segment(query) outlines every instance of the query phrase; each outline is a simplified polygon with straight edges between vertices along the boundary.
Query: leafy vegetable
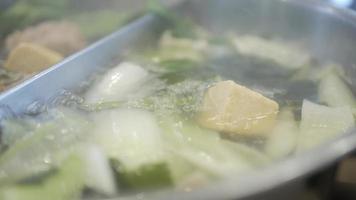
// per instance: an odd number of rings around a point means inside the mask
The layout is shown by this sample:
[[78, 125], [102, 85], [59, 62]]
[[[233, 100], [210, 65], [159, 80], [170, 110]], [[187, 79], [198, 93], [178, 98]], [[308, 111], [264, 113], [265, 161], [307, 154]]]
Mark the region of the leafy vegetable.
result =
[[167, 86], [165, 88], [146, 98], [128, 102], [128, 105], [131, 107], [141, 108], [153, 111], [156, 114], [160, 116], [164, 116], [172, 114], [182, 114], [190, 118], [194, 116], [196, 111], [199, 107], [201, 99], [202, 99], [203, 93], [207, 86], [208, 81], [206, 82], [190, 80], [186, 80], [181, 82]]
[[175, 37], [188, 38], [195, 38], [197, 37], [195, 24], [191, 22], [192, 21], [181, 16], [176, 15], [175, 13], [168, 9], [158, 0], [149, 0], [148, 3], [148, 12], [154, 13], [155, 14], [161, 17], [171, 24], [172, 28], [172, 32]]
[[0, 14], [0, 22], [1, 26], [0, 31], [0, 38], [5, 36], [9, 33], [16, 29], [22, 28], [40, 21], [47, 19], [54, 19], [59, 17], [63, 15], [68, 12], [69, 6], [70, 1], [66, 0], [49, 1], [43, 0], [18, 0], [15, 4]]
[[[166, 148], [171, 152], [187, 162], [195, 168], [213, 177], [219, 178], [223, 177], [253, 168], [255, 161], [259, 162], [260, 158], [265, 156], [259, 157], [260, 153], [255, 153], [247, 147], [243, 147], [233, 143], [229, 143], [220, 138], [219, 134], [211, 130], [203, 129], [192, 123], [188, 122], [181, 118], [171, 119], [162, 119], [161, 126], [163, 129], [164, 136], [163, 137], [166, 143]], [[191, 171], [187, 170], [185, 175], [187, 176], [191, 174], [194, 170]], [[179, 170], [173, 167], [171, 171]], [[184, 168], [187, 169], [185, 165]]]
[[137, 190], [142, 189], [140, 190], [154, 189], [172, 186], [173, 182], [171, 178], [170, 173], [166, 163], [152, 163], [148, 165], [142, 165], [137, 169], [133, 170], [127, 169], [121, 166], [119, 161], [115, 160], [112, 160], [112, 165], [114, 169], [117, 174], [117, 179], [120, 186], [124, 189], [133, 189]]
[[43, 123], [27, 135], [16, 141], [0, 158], [0, 183], [11, 181], [16, 181], [40, 174], [49, 170], [58, 165], [76, 146], [86, 135], [89, 126], [88, 121], [79, 115], [67, 110], [55, 112], [55, 119], [47, 123]]
[[123, 102], [117, 101], [113, 101], [109, 102], [102, 102], [90, 104], [84, 104], [80, 105], [80, 108], [87, 111], [99, 111], [103, 110], [112, 109], [118, 108], [123, 105]]
[[159, 63], [162, 67], [164, 67], [167, 71], [171, 72], [184, 71], [188, 69], [192, 68], [198, 64], [193, 61], [188, 59], [173, 59], [171, 60], [164, 60]]
[[[171, 182], [170, 174], [165, 161], [165, 154], [162, 148], [162, 142], [160, 136], [160, 130], [154, 116], [150, 113], [146, 111], [134, 109], [117, 109], [96, 114], [97, 128], [95, 131], [95, 141], [105, 149], [107, 153], [111, 158], [114, 169], [118, 175], [118, 180], [123, 188], [131, 188], [138, 189], [162, 186]], [[140, 126], [137, 126], [137, 122], [139, 122]]]
[[[100, 113], [94, 114], [94, 119], [96, 122], [96, 127], [94, 131], [94, 141], [102, 147], [107, 155], [111, 158], [118, 159], [125, 169], [134, 170], [139, 167], [146, 164], [161, 162], [164, 157], [164, 153], [161, 146], [160, 130], [154, 116], [150, 112], [142, 110], [121, 108], [116, 110], [104, 111]], [[136, 126], [139, 121], [140, 126]]]
[[58, 171], [54, 174], [46, 179], [42, 183], [34, 184], [22, 184], [12, 185], [6, 186], [0, 189], [0, 199], [5, 200], [36, 200], [40, 199], [63, 200], [75, 200], [79, 198], [84, 185], [84, 178], [83, 163], [77, 156], [73, 155], [66, 159], [63, 163]]

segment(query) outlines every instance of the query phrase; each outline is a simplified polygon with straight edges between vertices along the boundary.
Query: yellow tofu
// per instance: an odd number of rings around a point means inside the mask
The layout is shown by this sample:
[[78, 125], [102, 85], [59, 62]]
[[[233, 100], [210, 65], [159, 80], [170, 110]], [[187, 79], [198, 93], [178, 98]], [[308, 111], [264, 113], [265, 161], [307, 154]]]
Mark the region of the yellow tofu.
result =
[[22, 43], [12, 50], [9, 55], [6, 61], [4, 66], [9, 70], [24, 73], [28, 73], [28, 74], [41, 71], [57, 63], [63, 59], [63, 58], [59, 53], [38, 45], [29, 43]]
[[279, 107], [278, 103], [262, 95], [243, 86], [239, 85], [232, 81], [228, 80], [228, 81], [219, 82], [208, 89], [204, 96], [201, 108], [197, 116], [197, 121], [201, 126], [222, 132], [233, 134], [250, 135], [262, 135], [271, 131], [274, 126]]

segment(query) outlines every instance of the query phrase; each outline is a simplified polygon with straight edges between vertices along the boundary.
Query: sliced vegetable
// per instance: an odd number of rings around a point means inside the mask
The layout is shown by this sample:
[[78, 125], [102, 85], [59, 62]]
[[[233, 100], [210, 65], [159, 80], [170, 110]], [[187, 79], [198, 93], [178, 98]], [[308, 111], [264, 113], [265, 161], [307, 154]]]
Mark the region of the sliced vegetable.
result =
[[154, 94], [143, 99], [136, 100], [128, 102], [129, 107], [132, 107], [149, 110], [155, 112], [155, 114], [160, 116], [173, 115], [178, 115], [183, 114], [189, 117], [193, 117], [198, 110], [203, 96], [204, 91], [206, 88], [208, 83], [202, 81], [188, 80], [190, 79], [163, 87], [163, 89], [159, 90]]
[[[157, 162], [162, 160], [164, 154], [161, 146], [160, 129], [157, 124], [155, 117], [149, 112], [143, 110], [123, 108], [109, 111], [105, 111], [93, 115], [97, 124], [93, 134], [96, 142], [101, 145], [109, 157], [118, 159], [123, 166], [129, 169], [134, 169], [144, 164]], [[138, 122], [140, 125], [136, 126]]]
[[[159, 127], [154, 116], [149, 112], [143, 110], [131, 109], [125, 109], [120, 109], [105, 111], [94, 116], [98, 123], [95, 132], [95, 141], [105, 149], [106, 153], [110, 156], [114, 163], [114, 168], [119, 176], [118, 180], [122, 182], [122, 184], [130, 188], [135, 188], [150, 187], [150, 181], [153, 187], [164, 184], [169, 184], [171, 181], [169, 171], [166, 166], [165, 153], [163, 150]], [[154, 178], [157, 182], [148, 179]]]
[[290, 110], [282, 110], [279, 114], [277, 121], [277, 123], [272, 132], [269, 136], [266, 142], [265, 147], [265, 151], [270, 157], [274, 159], [278, 159], [283, 158], [294, 152], [295, 148], [296, 148], [299, 131], [298, 123], [295, 121], [293, 112]]
[[261, 37], [251, 36], [248, 35], [244, 36], [235, 36], [231, 39], [239, 53], [247, 55], [255, 56], [261, 58], [274, 61], [283, 67], [287, 67], [291, 69], [296, 69], [301, 67], [310, 61], [310, 55], [304, 51], [300, 48], [296, 47], [291, 44], [286, 44], [286, 42], [275, 40], [268, 40]]
[[113, 196], [113, 195], [117, 194], [117, 188], [116, 183], [114, 179], [113, 173], [111, 169], [109, 161], [107, 157], [101, 149], [101, 148], [95, 145], [89, 145], [84, 146], [82, 154], [84, 165], [85, 163], [85, 185], [99, 193], [109, 196]]
[[302, 117], [300, 127], [300, 133], [298, 138], [298, 142], [297, 151], [304, 151], [315, 147], [339, 135], [344, 133], [355, 126], [354, 120], [351, 109], [348, 107], [329, 107], [317, 104], [304, 100], [302, 108]]
[[[173, 183], [177, 186], [188, 177], [198, 169], [191, 163], [187, 162], [187, 160], [178, 155], [175, 154], [173, 149], [171, 148], [173, 147], [167, 147], [165, 150], [169, 153], [166, 158], [166, 163], [170, 172], [171, 178]], [[211, 177], [210, 176], [203, 172], [207, 177]]]
[[180, 190], [187, 192], [191, 191], [195, 189], [203, 186], [207, 184], [211, 178], [207, 174], [197, 170], [195, 171], [189, 175], [184, 177], [184, 179], [180, 181], [178, 185], [177, 184], [177, 189]]
[[255, 168], [262, 167], [271, 162], [271, 159], [261, 151], [246, 144], [235, 142], [233, 142], [229, 140], [221, 140], [222, 144], [226, 146], [228, 148], [232, 150], [232, 152], [236, 154], [236, 156], [240, 157], [249, 163], [252, 167], [252, 169]]
[[[192, 60], [188, 59], [168, 59], [166, 60], [161, 60], [159, 63], [159, 65], [163, 67], [165, 71], [170, 72], [174, 72], [174, 73], [183, 71], [191, 69], [197, 67], [198, 63]], [[160, 57], [159, 59], [161, 59]]]
[[24, 137], [35, 129], [36, 124], [34, 121], [30, 121], [25, 119], [7, 119], [1, 122], [1, 124], [2, 129], [1, 130], [1, 144], [9, 146], [13, 144], [18, 140], [19, 140]]
[[98, 83], [94, 84], [94, 86], [86, 93], [85, 98], [87, 103], [95, 103], [109, 101], [117, 101], [124, 100], [128, 99], [130, 95], [134, 95], [134, 94], [149, 78], [148, 72], [141, 67], [133, 63], [127, 62], [123, 62], [114, 68], [108, 71]]
[[83, 141], [87, 135], [89, 125], [88, 121], [80, 115], [67, 110], [64, 110], [55, 112], [55, 119], [47, 123], [43, 123], [39, 126], [31, 134], [31, 132], [17, 141], [6, 151], [0, 156], [0, 183], [11, 182], [21, 180], [44, 173], [60, 164], [63, 159], [76, 148], [77, 144]]
[[120, 186], [124, 189], [135, 189], [135, 190], [139, 189], [143, 190], [152, 189], [163, 188], [168, 187], [174, 185], [170, 175], [170, 171], [166, 163], [162, 162], [163, 163], [152, 163], [147, 165], [143, 165], [136, 169], [132, 170], [121, 166], [120, 162], [116, 160], [112, 160], [112, 165], [114, 169], [117, 174], [117, 179]]
[[319, 86], [319, 100], [324, 103], [332, 107], [349, 106], [347, 107], [353, 108], [352, 109], [356, 107], [356, 103], [355, 98], [352, 92], [346, 84], [338, 75], [335, 71], [330, 71], [323, 76], [320, 81]]
[[83, 164], [79, 157], [73, 155], [66, 159], [63, 163], [60, 168], [57, 172], [41, 182], [36, 184], [32, 183], [28, 184], [21, 184], [5, 186], [0, 189], [0, 199], [5, 200], [37, 200], [41, 199], [62, 200], [76, 200], [80, 198], [81, 192], [84, 186], [84, 177]]
[[203, 51], [207, 49], [209, 47], [207, 41], [202, 39], [198, 40], [189, 39], [185, 38], [177, 38], [173, 36], [172, 36], [171, 32], [167, 31], [161, 37], [160, 41], [159, 42], [161, 55], [161, 60], [164, 60], [168, 58], [173, 59], [171, 58], [180, 59], [188, 59], [194, 61], [198, 61], [196, 62], [202, 61]]
[[149, 65], [153, 65], [153, 70], [163, 73], [181, 72], [187, 70], [202, 67], [202, 62], [205, 56], [203, 52], [210, 48], [206, 40], [196, 40], [184, 38], [177, 38], [172, 36], [171, 32], [167, 31], [161, 37], [159, 43], [159, 50], [154, 50], [148, 51], [142, 55], [135, 55], [133, 58]]
[[[194, 166], [193, 170], [189, 171], [189, 167], [185, 166], [183, 169], [186, 169], [186, 175], [181, 177], [187, 177], [193, 172], [195, 168], [199, 169], [210, 177], [219, 178], [251, 169], [254, 165], [248, 161], [245, 157], [237, 153], [237, 150], [233, 147], [225, 145], [218, 133], [209, 130], [203, 129], [194, 124], [181, 119], [174, 119], [175, 123], [170, 123], [170, 118], [163, 120], [161, 125], [164, 131], [164, 139], [166, 142], [166, 148], [172, 153]], [[171, 169], [173, 174], [181, 169], [177, 169], [174, 165]]]

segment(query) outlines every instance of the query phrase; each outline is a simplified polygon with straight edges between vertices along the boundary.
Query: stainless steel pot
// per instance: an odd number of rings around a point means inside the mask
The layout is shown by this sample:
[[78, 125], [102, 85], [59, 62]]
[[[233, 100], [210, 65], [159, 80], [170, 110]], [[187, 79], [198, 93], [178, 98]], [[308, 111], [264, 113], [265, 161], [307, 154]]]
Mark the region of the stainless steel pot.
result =
[[[177, 8], [177, 12], [191, 17], [205, 28], [218, 33], [233, 31], [243, 34], [267, 35], [285, 39], [296, 43], [304, 47], [317, 59], [322, 62], [333, 62], [342, 64], [350, 79], [352, 87], [356, 92], [356, 17], [354, 13], [344, 10], [334, 8], [318, 1], [297, 0], [192, 0], [184, 3]], [[230, 178], [190, 192], [161, 191], [156, 193], [144, 194], [145, 199], [296, 199], [300, 199], [299, 192], [304, 189], [305, 182], [311, 175], [322, 170], [335, 163], [345, 155], [356, 149], [356, 134], [353, 130], [309, 152], [292, 157], [250, 174]], [[16, 114], [27, 112], [27, 107], [35, 102], [39, 104], [48, 102], [63, 89], [74, 90], [93, 73], [103, 67], [108, 65], [119, 54], [145, 46], [155, 41], [160, 33], [168, 26], [159, 18], [151, 15], [147, 15], [80, 52], [68, 58], [59, 64], [1, 95], [0, 100], [5, 116], [9, 107]], [[129, 199], [141, 199], [142, 195], [126, 198]]]

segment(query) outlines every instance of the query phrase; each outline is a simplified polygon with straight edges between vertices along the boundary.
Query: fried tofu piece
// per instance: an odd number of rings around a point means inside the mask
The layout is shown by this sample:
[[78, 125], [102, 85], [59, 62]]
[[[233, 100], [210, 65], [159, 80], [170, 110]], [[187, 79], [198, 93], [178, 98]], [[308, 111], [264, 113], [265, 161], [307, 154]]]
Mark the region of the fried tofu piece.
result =
[[8, 70], [29, 74], [41, 71], [57, 63], [63, 59], [63, 58], [59, 53], [38, 45], [29, 43], [22, 43], [12, 50], [9, 55], [4, 65]]
[[251, 135], [262, 135], [269, 132], [274, 126], [279, 107], [278, 103], [262, 95], [243, 86], [239, 85], [229, 79], [228, 81], [219, 82], [208, 89], [204, 96], [201, 108], [197, 116], [197, 120], [200, 125], [204, 127], [223, 132], [232, 134]]
[[72, 54], [85, 47], [87, 43], [84, 36], [81, 32], [77, 24], [69, 21], [45, 21], [37, 25], [28, 27], [21, 31], [16, 31], [8, 36], [6, 39], [5, 44], [8, 50], [12, 50], [22, 43], [31, 43], [39, 45], [60, 53], [62, 55], [67, 56]]

